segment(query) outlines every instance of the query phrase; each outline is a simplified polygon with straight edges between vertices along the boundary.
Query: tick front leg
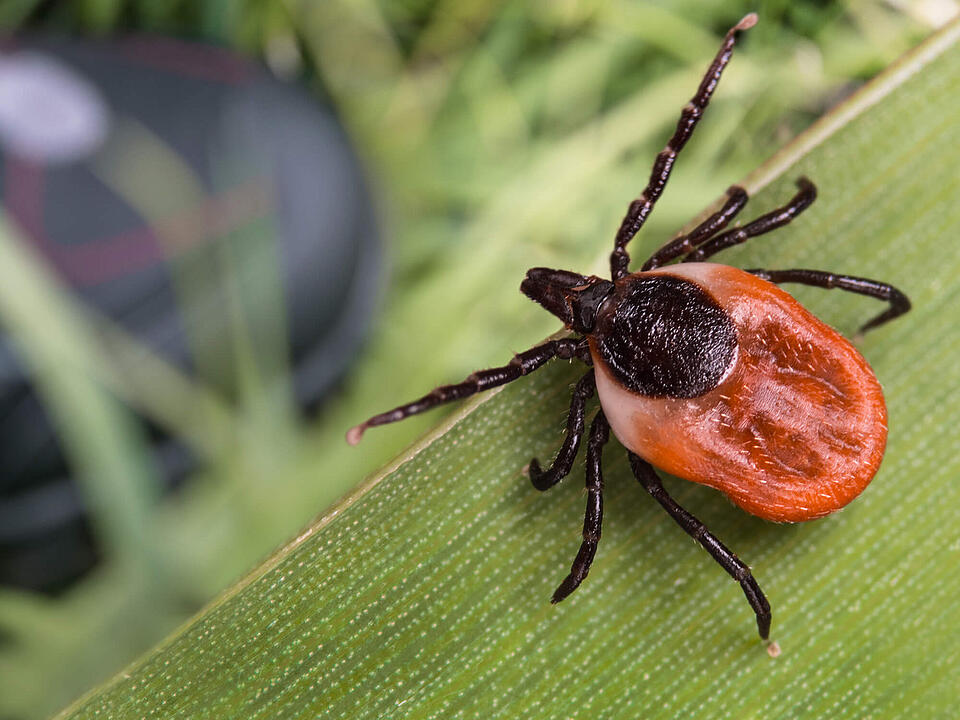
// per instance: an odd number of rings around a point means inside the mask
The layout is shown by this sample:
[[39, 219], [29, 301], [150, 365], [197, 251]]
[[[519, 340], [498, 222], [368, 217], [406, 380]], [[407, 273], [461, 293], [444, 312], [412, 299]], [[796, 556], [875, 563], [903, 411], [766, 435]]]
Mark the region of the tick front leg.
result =
[[648, 463], [632, 453], [628, 453], [631, 466], [637, 479], [650, 494], [661, 505], [680, 527], [701, 545], [729, 575], [739, 582], [748, 601], [755, 614], [760, 637], [764, 640], [768, 640], [772, 616], [770, 606], [764, 594], [747, 566], [709, 531], [704, 524], [678, 504], [666, 491], [653, 467]]
[[722, 74], [730, 59], [739, 33], [753, 27], [757, 21], [757, 15], [751, 12], [726, 33], [720, 49], [701, 81], [696, 93], [683, 109], [674, 133], [663, 150], [656, 157], [647, 186], [637, 198], [631, 202], [618, 230], [615, 239], [614, 249], [610, 257], [611, 279], [616, 280], [627, 274], [630, 260], [627, 245], [642, 227], [664, 189], [668, 181], [677, 156], [690, 138], [708, 105]]
[[582, 543], [568, 575], [554, 593], [551, 600], [554, 604], [560, 602], [573, 592], [586, 577], [593, 561], [601, 534], [602, 518], [602, 496], [603, 482], [601, 464], [602, 450], [609, 437], [609, 425], [601, 409], [592, 422], [588, 441], [586, 463], [586, 479], [587, 501], [582, 534]]
[[399, 421], [416, 414], [421, 413], [443, 404], [468, 397], [479, 392], [509, 383], [542, 367], [546, 362], [555, 357], [566, 359], [584, 356], [586, 342], [579, 338], [563, 338], [552, 340], [518, 354], [506, 366], [476, 371], [459, 384], [441, 386], [419, 399], [375, 416], [349, 430], [346, 435], [347, 443], [357, 445], [368, 428]]
[[544, 471], [535, 457], [531, 460], [529, 466], [529, 476], [535, 489], [542, 491], [549, 489], [569, 474], [577, 454], [584, 429], [584, 420], [586, 401], [594, 394], [595, 386], [594, 372], [592, 369], [580, 378], [574, 390], [567, 419], [566, 435], [554, 461], [548, 470]]

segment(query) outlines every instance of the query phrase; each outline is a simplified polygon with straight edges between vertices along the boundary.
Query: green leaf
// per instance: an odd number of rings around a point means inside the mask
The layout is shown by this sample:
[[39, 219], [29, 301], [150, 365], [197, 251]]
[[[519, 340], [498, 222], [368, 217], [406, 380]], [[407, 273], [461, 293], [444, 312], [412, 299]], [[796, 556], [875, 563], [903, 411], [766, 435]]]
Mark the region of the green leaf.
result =
[[[727, 254], [727, 262], [770, 267], [814, 267], [883, 279], [903, 288], [915, 303], [911, 314], [867, 336], [860, 346], [886, 388], [891, 433], [884, 466], [864, 495], [841, 513], [806, 525], [774, 525], [749, 516], [706, 488], [670, 479], [675, 496], [751, 564], [774, 609], [774, 632], [783, 654], [772, 660], [757, 639], [752, 616], [737, 586], [644, 495], [614, 441], [606, 453], [605, 533], [590, 578], [568, 601], [552, 607], [548, 599], [576, 553], [584, 501], [579, 465], [567, 482], [546, 495], [535, 492], [521, 470], [531, 457], [549, 458], [557, 446], [576, 368], [558, 361], [521, 382], [474, 400], [384, 471], [376, 475], [152, 653], [65, 712], [68, 717], [308, 718], [461, 717], [944, 717], [954, 713], [960, 644], [960, 526], [955, 522], [960, 492], [956, 429], [960, 423], [960, 327], [955, 320], [960, 294], [960, 186], [960, 24], [953, 23], [830, 113], [749, 179], [754, 215], [788, 198], [794, 177], [805, 173], [819, 184], [821, 198], [796, 224]], [[796, 296], [830, 323], [849, 333], [877, 309], [875, 301], [802, 287]], [[642, 237], [634, 254], [651, 250], [663, 238]]]

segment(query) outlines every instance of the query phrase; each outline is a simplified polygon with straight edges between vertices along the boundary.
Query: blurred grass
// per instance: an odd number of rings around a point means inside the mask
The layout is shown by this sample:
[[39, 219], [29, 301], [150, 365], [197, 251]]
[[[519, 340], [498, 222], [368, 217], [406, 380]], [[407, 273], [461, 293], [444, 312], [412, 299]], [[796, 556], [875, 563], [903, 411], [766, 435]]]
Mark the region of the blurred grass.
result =
[[[619, 1], [517, 3], [500, 0], [375, 2], [371, 0], [205, 2], [96, 0], [53, 2], [0, 2], [0, 24], [95, 34], [126, 30], [175, 33], [229, 44], [261, 56], [281, 74], [303, 70], [346, 122], [381, 191], [383, 226], [391, 241], [392, 279], [376, 334], [344, 388], [315, 422], [298, 422], [261, 397], [255, 378], [235, 405], [226, 404], [204, 377], [186, 378], [99, 318], [86, 318], [28, 256], [23, 276], [49, 300], [54, 323], [21, 323], [23, 353], [38, 352], [35, 368], [52, 367], [42, 348], [76, 357], [69, 385], [47, 383], [49, 407], [58, 408], [73, 466], [91, 476], [90, 455], [113, 468], [111, 478], [147, 493], [137, 502], [94, 505], [97, 532], [119, 548], [92, 576], [57, 601], [0, 591], [0, 717], [40, 718], [133, 657], [438, 419], [433, 415], [370, 435], [360, 452], [344, 447], [342, 430], [371, 413], [480, 366], [495, 364], [555, 329], [555, 321], [522, 299], [516, 289], [525, 267], [544, 264], [583, 269], [599, 265], [624, 207], [644, 183], [652, 154], [658, 150], [724, 29], [750, 9], [761, 12], [761, 24], [750, 33], [640, 242], [647, 246], [668, 235], [854, 86], [873, 75], [943, 20], [930, 8], [955, 9], [950, 1], [898, 9], [883, 2], [644, 3]], [[207, 465], [180, 494], [160, 500], [149, 495], [151, 467], [144, 467], [137, 428], [117, 398], [201, 449]], [[262, 332], [247, 313], [236, 313], [237, 363], [257, 368], [256, 348], [243, 335]], [[138, 569], [121, 561], [131, 547], [149, 552], [165, 591], [156, 594]], [[78, 415], [89, 402], [104, 420], [88, 425]], [[5, 304], [3, 325], [16, 328], [16, 310]], [[0, 285], [8, 282], [13, 266], [0, 266]], [[241, 282], [236, 307], [245, 307]]]

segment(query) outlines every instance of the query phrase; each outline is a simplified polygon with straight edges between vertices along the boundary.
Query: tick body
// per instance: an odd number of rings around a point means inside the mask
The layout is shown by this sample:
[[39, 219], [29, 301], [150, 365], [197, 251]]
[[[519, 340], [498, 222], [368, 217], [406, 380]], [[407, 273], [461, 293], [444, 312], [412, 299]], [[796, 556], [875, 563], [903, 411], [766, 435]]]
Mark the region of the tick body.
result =
[[729, 31], [693, 98], [683, 110], [675, 132], [656, 159], [647, 187], [630, 205], [616, 235], [610, 259], [611, 279], [546, 268], [530, 269], [520, 290], [562, 320], [573, 336], [551, 341], [518, 354], [506, 366], [477, 371], [460, 384], [442, 386], [417, 400], [371, 418], [347, 432], [347, 441], [356, 445], [367, 428], [389, 423], [518, 379], [557, 357], [580, 360], [589, 368], [573, 389], [564, 442], [546, 470], [534, 458], [528, 470], [535, 489], [547, 490], [569, 474], [585, 433], [588, 401], [596, 393], [600, 406], [589, 426], [586, 454], [587, 503], [581, 547], [567, 576], [553, 594], [553, 603], [565, 599], [586, 577], [598, 547], [602, 524], [602, 450], [612, 432], [625, 448], [638, 483], [739, 583], [755, 614], [760, 638], [769, 638], [771, 608], [748, 567], [666, 492], [654, 468], [715, 488], [745, 510], [768, 520], [794, 522], [822, 517], [846, 505], [866, 487], [880, 466], [887, 437], [886, 410], [880, 385], [868, 364], [849, 341], [808, 312], [778, 285], [796, 283], [855, 292], [887, 302], [889, 307], [860, 328], [861, 334], [910, 310], [905, 294], [883, 282], [811, 269], [742, 270], [706, 261], [716, 253], [791, 222], [816, 200], [816, 187], [804, 177], [797, 180], [798, 192], [789, 202], [741, 226], [726, 229], [748, 202], [746, 190], [732, 186], [722, 207], [693, 230], [666, 243], [645, 262], [639, 272], [630, 273], [627, 245], [648, 217], [667, 182], [675, 160], [701, 118], [731, 56], [738, 34], [756, 24], [756, 15], [748, 15]]
[[[665, 353], [650, 352], [651, 340], [622, 332], [621, 324], [630, 321], [622, 301], [600, 310], [597, 328], [605, 334], [588, 338], [600, 402], [614, 435], [627, 449], [673, 475], [716, 488], [748, 512], [770, 520], [796, 522], [820, 517], [838, 509], [858, 495], [878, 470], [886, 439], [886, 410], [880, 386], [868, 364], [848, 341], [815, 317], [781, 289], [744, 271], [718, 264], [692, 263], [626, 276], [619, 294], [636, 298], [636, 286], [650, 285], [653, 292], [668, 281], [676, 298], [657, 321], [663, 328]], [[642, 372], [645, 382], [640, 392], [627, 378]], [[623, 367], [624, 358], [644, 364], [642, 368]], [[689, 334], [690, 343], [672, 341]], [[656, 317], [656, 308], [641, 311]]]

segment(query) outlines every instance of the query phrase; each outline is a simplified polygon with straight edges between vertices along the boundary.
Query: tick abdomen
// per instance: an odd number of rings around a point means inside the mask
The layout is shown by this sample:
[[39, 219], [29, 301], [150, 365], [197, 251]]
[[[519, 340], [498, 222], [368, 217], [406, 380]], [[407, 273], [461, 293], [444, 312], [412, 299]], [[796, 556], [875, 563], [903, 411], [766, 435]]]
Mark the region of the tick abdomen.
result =
[[[598, 393], [613, 432], [625, 446], [653, 464], [679, 477], [717, 488], [746, 511], [774, 521], [800, 521], [816, 518], [837, 510], [858, 495], [874, 476], [882, 458], [886, 439], [886, 409], [879, 384], [865, 360], [846, 339], [812, 315], [783, 290], [742, 270], [711, 263], [688, 263], [630, 276], [634, 279], [694, 283], [725, 316], [736, 338], [730, 361], [714, 384], [693, 397], [645, 394], [618, 381], [621, 373], [605, 360], [608, 350], [591, 337]], [[719, 367], [725, 345], [714, 319], [707, 367]]]

